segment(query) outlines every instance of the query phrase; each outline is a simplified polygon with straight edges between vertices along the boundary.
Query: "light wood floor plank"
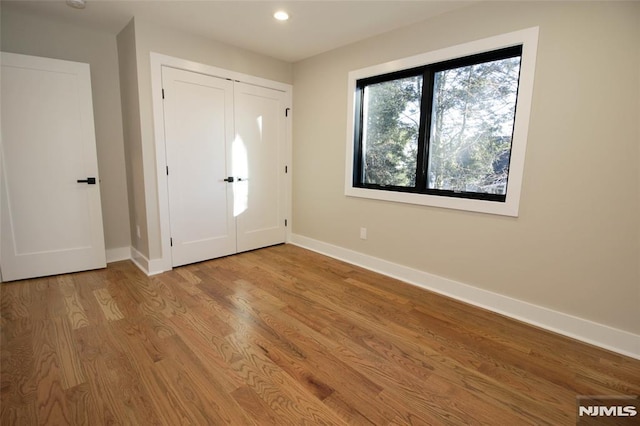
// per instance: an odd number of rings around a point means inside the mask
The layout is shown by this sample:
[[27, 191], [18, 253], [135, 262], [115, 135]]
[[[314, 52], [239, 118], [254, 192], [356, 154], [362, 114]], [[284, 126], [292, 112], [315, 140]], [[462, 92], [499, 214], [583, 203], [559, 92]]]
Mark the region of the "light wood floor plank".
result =
[[55, 334], [51, 332], [48, 321], [44, 320], [35, 321], [32, 341], [34, 356], [33, 379], [36, 385], [36, 396], [37, 418], [38, 424], [48, 424], [71, 425], [71, 418], [69, 408], [66, 403], [59, 358], [55, 350], [56, 345]]
[[63, 388], [67, 390], [85, 382], [84, 372], [72, 336], [71, 329], [66, 318], [55, 318], [49, 325], [50, 328], [49, 333], [53, 336], [55, 347], [55, 351], [60, 364]]
[[107, 288], [101, 288], [93, 291], [95, 297], [98, 302], [107, 321], [116, 321], [125, 317], [121, 312], [117, 304], [109, 292]]

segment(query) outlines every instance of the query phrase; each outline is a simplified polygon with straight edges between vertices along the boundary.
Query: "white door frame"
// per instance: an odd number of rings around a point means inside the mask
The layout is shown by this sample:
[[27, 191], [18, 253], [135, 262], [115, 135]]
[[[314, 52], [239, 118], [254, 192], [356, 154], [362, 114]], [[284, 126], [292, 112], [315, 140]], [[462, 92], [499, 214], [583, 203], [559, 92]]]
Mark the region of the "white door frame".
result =
[[[168, 184], [166, 172], [167, 161], [166, 156], [162, 94], [162, 66], [166, 66], [232, 80], [282, 91], [286, 94], [288, 108], [291, 108], [293, 87], [291, 85], [191, 61], [151, 52], [150, 57], [153, 113], [156, 160], [156, 168], [160, 231], [162, 254], [161, 259], [151, 259], [158, 270], [167, 271], [172, 269], [170, 238], [170, 226]], [[288, 166], [288, 173], [286, 179], [286, 207], [288, 222], [286, 233], [286, 242], [290, 241], [291, 235], [291, 228], [292, 204], [291, 199], [292, 183], [292, 146], [291, 142], [292, 134], [292, 120], [288, 119], [286, 125], [286, 162]]]

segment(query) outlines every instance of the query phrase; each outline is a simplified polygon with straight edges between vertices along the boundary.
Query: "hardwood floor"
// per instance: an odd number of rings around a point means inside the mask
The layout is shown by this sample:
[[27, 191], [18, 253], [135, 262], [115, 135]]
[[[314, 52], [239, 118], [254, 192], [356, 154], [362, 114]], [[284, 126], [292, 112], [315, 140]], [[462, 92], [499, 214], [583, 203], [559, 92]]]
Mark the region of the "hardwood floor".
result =
[[86, 425], [116, 424], [129, 425], [229, 424], [238, 425], [361, 424], [484, 424], [507, 425], [532, 424], [575, 425], [577, 395], [640, 395], [640, 362], [514, 321], [294, 246], [283, 245], [183, 267], [148, 278], [129, 262], [114, 263], [101, 270], [0, 285], [2, 329], [1, 352], [1, 425], [61, 424]]

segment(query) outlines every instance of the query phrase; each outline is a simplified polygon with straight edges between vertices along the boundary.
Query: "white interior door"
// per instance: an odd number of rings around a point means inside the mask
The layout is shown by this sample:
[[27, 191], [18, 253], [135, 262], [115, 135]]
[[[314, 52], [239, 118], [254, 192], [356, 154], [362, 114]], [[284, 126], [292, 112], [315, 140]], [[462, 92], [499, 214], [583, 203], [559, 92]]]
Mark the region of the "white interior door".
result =
[[234, 88], [235, 128], [236, 132], [233, 154], [233, 174], [241, 180], [234, 184], [238, 252], [245, 251], [285, 242], [286, 233], [285, 222], [285, 162], [286, 148], [285, 93], [277, 90], [236, 82]]
[[106, 267], [105, 252], [93, 116], [89, 65], [80, 63], [13, 54], [3, 52], [1, 58], [1, 138], [0, 231], [0, 262], [3, 280], [8, 281]]
[[233, 184], [224, 180], [230, 176], [227, 167], [231, 160], [231, 144], [233, 137], [233, 81], [167, 67], [162, 67], [162, 75], [164, 92], [165, 138], [168, 172], [169, 209], [172, 245], [172, 265], [177, 266], [236, 253], [235, 221], [233, 214]]
[[285, 242], [285, 152], [286, 148], [285, 121], [285, 92], [237, 82], [189, 71], [163, 66], [162, 73], [166, 157], [168, 170], [169, 217], [171, 236], [172, 267], [187, 264]]

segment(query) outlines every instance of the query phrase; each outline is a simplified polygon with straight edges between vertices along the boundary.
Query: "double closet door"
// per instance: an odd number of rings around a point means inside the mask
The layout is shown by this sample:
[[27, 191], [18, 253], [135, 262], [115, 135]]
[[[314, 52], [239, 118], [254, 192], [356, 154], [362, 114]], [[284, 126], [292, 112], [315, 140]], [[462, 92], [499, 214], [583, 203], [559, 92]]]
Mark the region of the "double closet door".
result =
[[285, 242], [286, 170], [285, 166], [286, 150], [285, 93], [278, 90], [252, 85], [189, 71], [163, 66], [162, 71], [165, 137], [172, 259], [173, 267]]

